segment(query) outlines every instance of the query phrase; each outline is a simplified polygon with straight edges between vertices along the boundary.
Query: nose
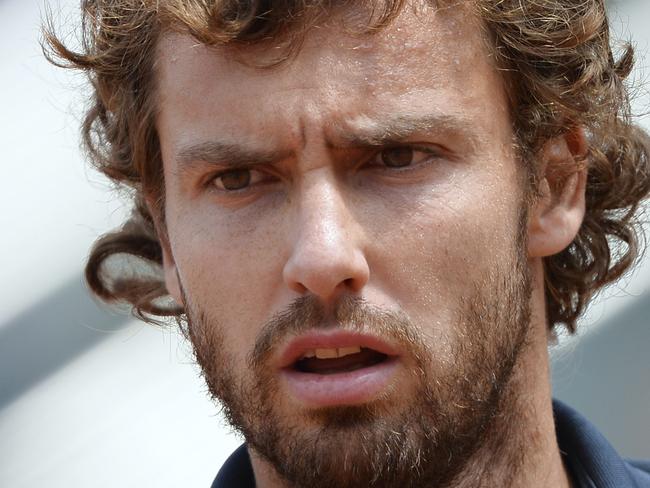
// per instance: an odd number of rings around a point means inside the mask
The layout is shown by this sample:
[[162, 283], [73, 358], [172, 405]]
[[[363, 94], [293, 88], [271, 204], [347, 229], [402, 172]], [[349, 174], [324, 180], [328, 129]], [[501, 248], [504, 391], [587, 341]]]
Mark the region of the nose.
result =
[[295, 204], [297, 210], [294, 218], [291, 247], [291, 253], [283, 269], [283, 279], [290, 289], [302, 295], [313, 294], [324, 303], [329, 303], [344, 293], [358, 294], [369, 280], [369, 268], [361, 242], [363, 237], [360, 227], [351, 214], [334, 176], [329, 174], [324, 169], [313, 173], [309, 179], [304, 180]]

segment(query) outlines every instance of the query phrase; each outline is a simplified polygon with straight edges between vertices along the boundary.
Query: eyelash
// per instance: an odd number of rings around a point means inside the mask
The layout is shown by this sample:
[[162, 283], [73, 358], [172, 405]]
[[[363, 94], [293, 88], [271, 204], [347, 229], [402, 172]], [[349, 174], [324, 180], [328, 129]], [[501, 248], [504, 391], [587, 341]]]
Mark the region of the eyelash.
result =
[[[419, 145], [395, 145], [381, 148], [365, 163], [360, 167], [380, 167], [385, 171], [394, 173], [407, 172], [416, 170], [420, 167], [429, 163], [431, 159], [437, 159], [442, 157], [443, 150], [438, 147]], [[223, 188], [216, 188], [216, 182], [220, 179], [227, 175], [234, 174], [241, 171], [248, 171], [252, 174], [266, 174], [264, 172], [251, 166], [230, 170], [220, 171], [209, 178], [207, 185], [212, 187], [218, 192], [234, 194], [243, 194], [250, 190], [255, 185], [268, 178], [268, 172], [266, 179], [263, 175], [259, 181], [249, 182], [244, 188], [230, 190]], [[384, 152], [397, 149], [403, 149], [412, 150], [415, 162], [402, 166], [390, 166], [380, 161]], [[426, 155], [419, 162], [415, 156], [419, 153]]]

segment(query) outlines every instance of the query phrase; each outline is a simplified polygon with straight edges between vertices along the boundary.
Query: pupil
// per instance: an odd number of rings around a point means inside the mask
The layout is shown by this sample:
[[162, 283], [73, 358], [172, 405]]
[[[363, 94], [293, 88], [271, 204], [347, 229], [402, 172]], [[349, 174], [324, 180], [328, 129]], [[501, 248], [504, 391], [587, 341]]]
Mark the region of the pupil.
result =
[[241, 189], [249, 185], [251, 177], [250, 170], [236, 170], [224, 174], [220, 177], [223, 185], [225, 189], [230, 190], [236, 190]]
[[403, 167], [411, 164], [413, 156], [413, 149], [406, 147], [402, 147], [400, 148], [393, 148], [382, 151], [382, 160], [385, 165], [391, 167]]

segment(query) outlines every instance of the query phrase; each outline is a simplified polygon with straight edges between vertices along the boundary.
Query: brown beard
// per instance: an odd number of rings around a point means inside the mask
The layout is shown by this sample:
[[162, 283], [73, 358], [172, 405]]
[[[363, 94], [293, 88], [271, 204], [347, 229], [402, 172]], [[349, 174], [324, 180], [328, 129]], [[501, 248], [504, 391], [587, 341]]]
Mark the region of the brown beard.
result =
[[[289, 486], [317, 488], [336, 487], [449, 487], [469, 464], [474, 454], [488, 442], [497, 449], [519, 442], [510, 422], [502, 420], [515, 408], [516, 395], [509, 394], [509, 384], [516, 363], [526, 345], [530, 323], [530, 278], [524, 251], [525, 247], [520, 236], [513, 261], [477, 280], [473, 291], [461, 300], [454, 331], [457, 337], [454, 343], [451, 365], [440, 362], [423, 339], [422, 331], [428, 324], [414, 325], [405, 314], [378, 309], [355, 297], [343, 296], [332, 310], [326, 310], [312, 295], [301, 298], [264, 325], [248, 358], [248, 371], [238, 371], [226, 345], [223, 325], [186, 301], [189, 335], [211, 395], [221, 403], [229, 423], [244, 435], [249, 447], [270, 463]], [[269, 357], [283, 339], [308, 330], [331, 327], [371, 332], [394, 342], [409, 352], [411, 373], [417, 387], [409, 392], [411, 401], [403, 402], [403, 394], [394, 391], [368, 405], [321, 408], [299, 418], [284, 414], [276, 407], [280, 404], [277, 373], [269, 366]]]

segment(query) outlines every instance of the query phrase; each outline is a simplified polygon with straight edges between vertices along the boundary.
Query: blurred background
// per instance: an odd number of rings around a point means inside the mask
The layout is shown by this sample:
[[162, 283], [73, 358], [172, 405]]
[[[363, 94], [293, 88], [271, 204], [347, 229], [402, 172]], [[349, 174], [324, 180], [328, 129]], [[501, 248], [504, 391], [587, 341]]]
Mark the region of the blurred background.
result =
[[[188, 346], [173, 328], [154, 328], [97, 305], [87, 294], [82, 278], [82, 268], [89, 248], [98, 236], [121, 223], [128, 211], [105, 180], [87, 167], [79, 150], [78, 128], [83, 111], [85, 81], [82, 76], [52, 67], [43, 59], [38, 42], [43, 3], [27, 0], [0, 0], [0, 141], [2, 149], [0, 195], [0, 486], [9, 488], [74, 487], [208, 486], [226, 457], [242, 441], [225, 426], [218, 408], [209, 399]], [[600, 296], [580, 325], [578, 337], [563, 337], [552, 349], [555, 394], [593, 421], [624, 456], [650, 458], [650, 262], [644, 259], [633, 274]], [[637, 49], [636, 80], [647, 79], [650, 36], [650, 3], [646, 0], [609, 1], [610, 14], [617, 39], [632, 39]], [[63, 0], [51, 4], [59, 17], [76, 26], [78, 1]], [[634, 106], [639, 114], [650, 106], [646, 89], [635, 92]], [[650, 117], [639, 117], [639, 121], [650, 129]]]

